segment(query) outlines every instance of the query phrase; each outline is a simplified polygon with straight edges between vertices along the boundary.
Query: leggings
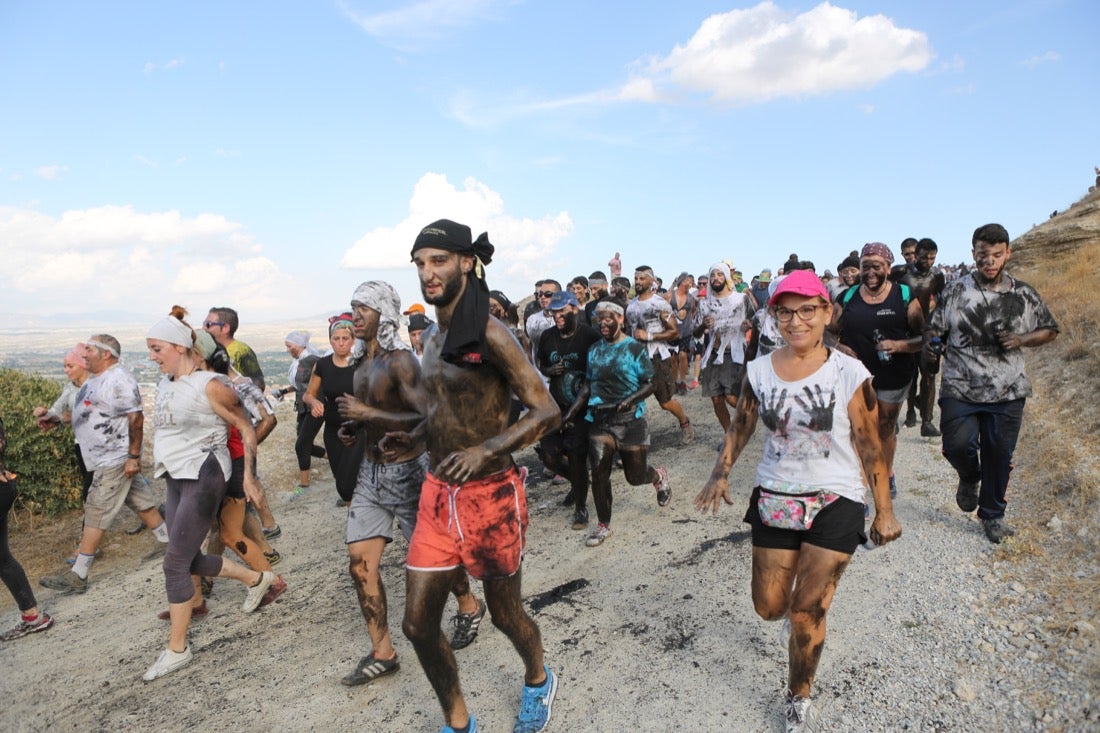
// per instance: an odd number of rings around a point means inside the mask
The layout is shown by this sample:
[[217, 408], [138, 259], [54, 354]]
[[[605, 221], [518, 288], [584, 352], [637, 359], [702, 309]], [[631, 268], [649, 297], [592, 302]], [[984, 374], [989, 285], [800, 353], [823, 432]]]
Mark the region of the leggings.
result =
[[307, 411], [297, 413], [297, 437], [295, 445], [295, 451], [298, 461], [299, 471], [310, 470], [312, 457], [321, 457], [325, 456], [325, 450], [313, 442], [324, 423], [323, 418], [316, 418]]
[[206, 555], [201, 552], [201, 546], [215, 518], [225, 493], [226, 482], [220, 466], [214, 455], [210, 454], [203, 463], [197, 479], [176, 479], [167, 474], [166, 519], [169, 531], [169, 541], [163, 563], [167, 597], [170, 604], [186, 603], [192, 599], [195, 590], [190, 575], [214, 577], [219, 575], [223, 565], [221, 556]]
[[23, 568], [10, 552], [8, 540], [8, 515], [16, 496], [16, 485], [14, 480], [0, 481], [0, 578], [11, 593], [22, 612], [37, 606], [36, 600]]
[[338, 494], [345, 501], [351, 501], [357, 483], [359, 467], [364, 453], [365, 441], [362, 435], [362, 431], [358, 431], [356, 443], [351, 446], [346, 446], [342, 443], [337, 435], [339, 425], [332, 427], [326, 426], [324, 433], [324, 441]]

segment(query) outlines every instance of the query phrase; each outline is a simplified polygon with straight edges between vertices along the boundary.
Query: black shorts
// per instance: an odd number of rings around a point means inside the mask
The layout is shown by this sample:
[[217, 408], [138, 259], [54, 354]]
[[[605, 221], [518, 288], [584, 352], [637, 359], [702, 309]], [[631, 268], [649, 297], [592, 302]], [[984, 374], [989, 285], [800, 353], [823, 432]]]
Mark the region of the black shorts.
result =
[[661, 406], [672, 400], [675, 394], [675, 384], [672, 375], [672, 356], [661, 358], [655, 355], [651, 359], [654, 371], [653, 384], [653, 395]]
[[762, 523], [757, 506], [760, 490], [757, 486], [753, 491], [743, 521], [751, 525], [753, 546], [772, 549], [799, 550], [804, 543], [852, 555], [858, 546], [866, 542], [868, 537], [864, 534], [864, 505], [846, 498], [841, 497], [817, 514], [810, 529], [805, 531], [792, 530], [770, 527]]
[[242, 499], [246, 498], [243, 487], [244, 463], [244, 457], [231, 459], [231, 474], [229, 479], [226, 484], [225, 498]]

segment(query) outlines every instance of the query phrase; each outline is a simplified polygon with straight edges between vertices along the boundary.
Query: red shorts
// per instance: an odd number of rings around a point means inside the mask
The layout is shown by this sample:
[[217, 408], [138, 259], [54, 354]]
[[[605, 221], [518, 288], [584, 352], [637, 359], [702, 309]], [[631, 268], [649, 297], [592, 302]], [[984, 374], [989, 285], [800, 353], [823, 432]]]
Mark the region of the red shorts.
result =
[[417, 523], [410, 541], [406, 567], [414, 571], [443, 571], [463, 566], [470, 575], [478, 580], [505, 578], [515, 574], [520, 569], [528, 519], [524, 482], [517, 468], [513, 467], [484, 478], [457, 485], [444, 484], [429, 471], [426, 476], [420, 496]]

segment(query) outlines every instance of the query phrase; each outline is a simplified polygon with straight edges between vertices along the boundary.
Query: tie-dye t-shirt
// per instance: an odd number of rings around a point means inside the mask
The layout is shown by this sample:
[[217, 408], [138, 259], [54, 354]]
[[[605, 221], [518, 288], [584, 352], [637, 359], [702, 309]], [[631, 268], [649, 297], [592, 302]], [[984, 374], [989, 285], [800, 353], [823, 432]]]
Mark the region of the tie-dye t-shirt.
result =
[[941, 396], [976, 403], [1006, 402], [1032, 395], [1032, 386], [1025, 373], [1023, 349], [1007, 351], [1002, 348], [996, 334], [1002, 331], [1021, 334], [1040, 329], [1059, 330], [1057, 323], [1035, 289], [1006, 274], [997, 291], [979, 286], [975, 275], [964, 276], [947, 284], [925, 330], [941, 335], [946, 348], [941, 367]]
[[763, 455], [755, 476], [756, 485], [778, 492], [791, 494], [827, 490], [861, 503], [865, 501], [865, 485], [858, 456], [854, 447], [848, 409], [851, 399], [871, 375], [859, 360], [831, 349], [828, 359], [816, 372], [801, 380], [790, 382], [780, 379], [772, 367], [773, 353], [757, 358], [747, 364], [747, 376], [759, 403], [759, 419], [765, 430]]
[[[645, 381], [652, 381], [654, 374], [652, 363], [645, 345], [628, 336], [614, 343], [610, 343], [602, 339], [591, 347], [588, 355], [587, 378], [590, 387], [589, 408], [585, 419], [593, 421], [593, 408], [600, 405], [615, 404], [637, 391]], [[635, 410], [634, 417], [642, 417], [645, 412], [645, 401], [641, 400]]]

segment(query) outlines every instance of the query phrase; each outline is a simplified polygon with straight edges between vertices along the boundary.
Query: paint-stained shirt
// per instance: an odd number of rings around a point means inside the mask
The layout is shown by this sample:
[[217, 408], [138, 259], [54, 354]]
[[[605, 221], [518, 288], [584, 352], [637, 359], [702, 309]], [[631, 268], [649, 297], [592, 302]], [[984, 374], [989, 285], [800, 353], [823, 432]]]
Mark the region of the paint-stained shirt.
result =
[[[670, 320], [674, 323], [674, 315], [671, 305], [661, 297], [655, 295], [641, 301], [637, 296], [629, 302], [625, 314], [625, 322], [628, 335], [632, 336], [636, 329], [642, 329], [651, 334], [663, 333], [666, 329], [665, 323]], [[643, 345], [651, 358], [666, 359], [671, 355], [668, 341], [648, 341]]]
[[129, 414], [142, 412], [142, 402], [137, 382], [128, 368], [116, 363], [98, 375], [90, 375], [77, 392], [71, 419], [76, 441], [80, 446], [86, 467], [90, 471], [102, 468], [118, 466], [126, 461], [129, 450]]
[[255, 353], [248, 345], [238, 340], [235, 340], [226, 347], [233, 369], [240, 374], [249, 378], [262, 390], [266, 388], [264, 376]]
[[[602, 339], [591, 347], [588, 355], [587, 378], [590, 390], [586, 420], [594, 422], [594, 407], [618, 403], [630, 395], [638, 391], [645, 382], [652, 381], [654, 374], [653, 366], [645, 345], [627, 336], [613, 344]], [[645, 400], [637, 404], [634, 417], [642, 417], [645, 412]]]
[[573, 334], [569, 338], [562, 337], [556, 327], [542, 333], [537, 350], [537, 367], [543, 372], [557, 364], [563, 364], [565, 371], [561, 374], [549, 378], [549, 391], [561, 410], [566, 411], [574, 403], [586, 377], [589, 351], [592, 345], [601, 340], [600, 335], [592, 328], [582, 323], [578, 323]]
[[1032, 394], [1032, 386], [1026, 375], [1023, 350], [1019, 348], [1007, 351], [1001, 347], [997, 334], [1003, 332], [1022, 334], [1039, 329], [1059, 330], [1057, 323], [1035, 288], [1006, 274], [997, 290], [982, 287], [973, 274], [954, 280], [945, 287], [925, 329], [941, 335], [945, 348], [941, 370], [941, 396], [976, 403], [993, 403], [1025, 398]]
[[826, 490], [864, 504], [866, 488], [858, 455], [854, 447], [848, 409], [851, 399], [871, 375], [860, 361], [831, 349], [828, 358], [817, 371], [805, 378], [792, 382], [785, 381], [776, 374], [772, 365], [773, 353], [759, 357], [746, 364], [748, 380], [759, 402], [759, 418], [765, 429], [763, 455], [755, 476], [756, 485], [781, 493], [792, 494]]

